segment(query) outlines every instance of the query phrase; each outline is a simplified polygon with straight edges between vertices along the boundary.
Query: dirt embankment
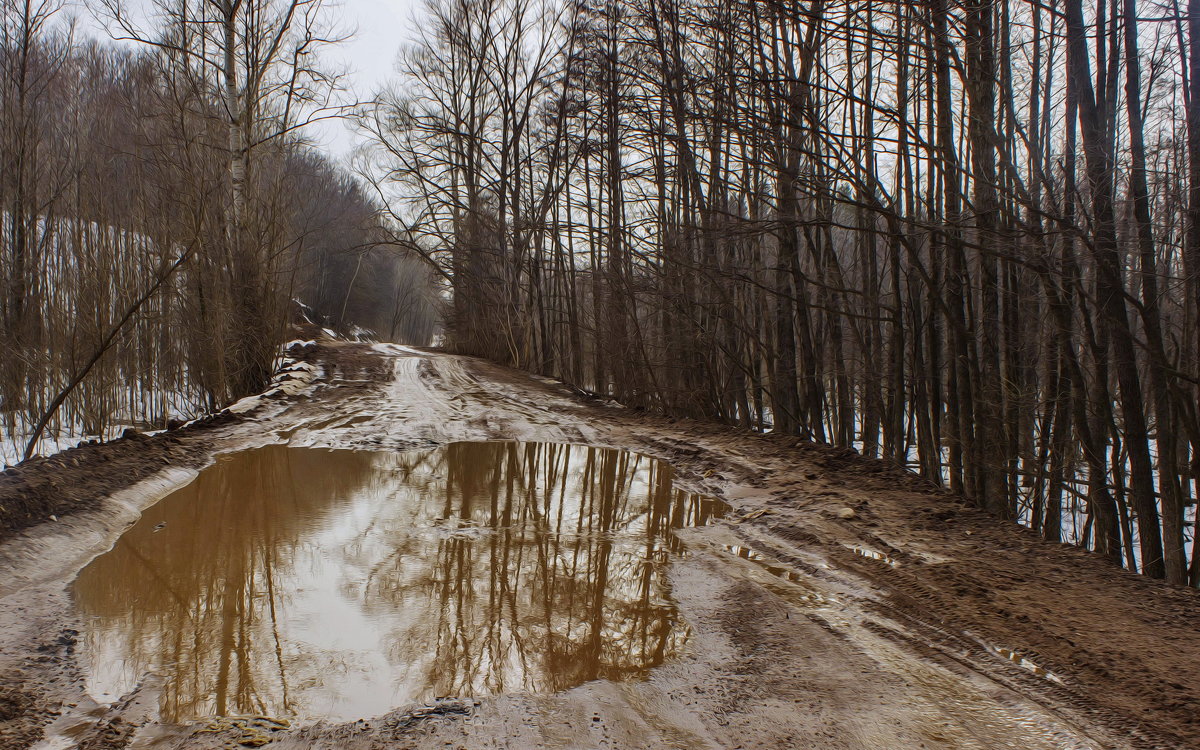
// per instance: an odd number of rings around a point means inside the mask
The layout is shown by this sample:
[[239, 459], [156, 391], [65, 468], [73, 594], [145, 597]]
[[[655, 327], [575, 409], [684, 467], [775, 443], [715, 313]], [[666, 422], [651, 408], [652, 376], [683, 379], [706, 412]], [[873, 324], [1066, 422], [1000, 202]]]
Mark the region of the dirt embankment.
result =
[[110, 707], [87, 702], [66, 585], [89, 555], [63, 550], [54, 572], [36, 576], [29, 550], [53, 551], [76, 538], [101, 552], [131, 516], [107, 510], [122, 491], [142, 493], [128, 505], [149, 502], [146, 486], [165, 469], [200, 468], [215, 453], [283, 439], [298, 444], [388, 451], [461, 440], [513, 439], [585, 443], [639, 451], [670, 462], [689, 488], [723, 497], [736, 511], [725, 523], [684, 534], [689, 562], [672, 569], [672, 591], [694, 634], [686, 655], [655, 670], [645, 682], [593, 682], [553, 696], [516, 694], [478, 700], [452, 698], [338, 726], [274, 727], [255, 733], [278, 748], [487, 747], [1155, 748], [1200, 748], [1200, 719], [1194, 690], [1200, 679], [1200, 595], [1118, 571], [1084, 552], [1043, 542], [1026, 530], [992, 519], [896, 467], [830, 448], [688, 421], [653, 417], [576, 396], [558, 385], [479, 361], [394, 347], [325, 344], [312, 355], [327, 373], [324, 387], [305, 397], [272, 399], [246, 417], [225, 417], [152, 437], [136, 436], [25, 465], [0, 479], [1, 555], [24, 572], [0, 592], [0, 747], [24, 747], [49, 731], [63, 747], [224, 746], [248, 739], [246, 726], [168, 726], [157, 721], [154, 686], [149, 683]]
[[[28, 527], [92, 508], [99, 498], [148, 478], [167, 466], [195, 468], [207, 463], [215, 447], [214, 432], [241, 421], [237, 415], [224, 411], [184, 424], [172, 423], [162, 432], [150, 435], [128, 429], [121, 438], [103, 444], [93, 440], [49, 457], [35, 457], [0, 473], [0, 543]], [[385, 362], [363, 345], [348, 345], [326, 342], [296, 349], [293, 359], [328, 369], [343, 387], [381, 382], [389, 373]], [[287, 396], [281, 393], [273, 397], [276, 402], [286, 402]]]

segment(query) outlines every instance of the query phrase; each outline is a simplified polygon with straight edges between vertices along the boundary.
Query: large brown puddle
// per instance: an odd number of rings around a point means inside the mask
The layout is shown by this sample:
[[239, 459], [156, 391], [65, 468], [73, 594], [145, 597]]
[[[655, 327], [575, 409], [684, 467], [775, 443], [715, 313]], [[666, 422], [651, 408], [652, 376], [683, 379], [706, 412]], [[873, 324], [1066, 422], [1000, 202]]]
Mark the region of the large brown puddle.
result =
[[341, 720], [378, 715], [398, 706], [443, 696], [478, 696], [517, 691], [553, 692], [591, 680], [635, 678], [679, 651], [689, 636], [671, 599], [663, 567], [681, 549], [671, 530], [706, 524], [725, 508], [719, 501], [675, 490], [670, 467], [642, 455], [579, 446], [501, 442], [462, 443], [424, 452], [377, 453], [270, 447], [223, 457], [189, 485], [155, 505], [107, 552], [81, 571], [74, 589], [83, 622], [89, 690], [99, 701], [114, 701], [148, 678], [161, 685], [160, 712], [166, 721], [244, 714]]

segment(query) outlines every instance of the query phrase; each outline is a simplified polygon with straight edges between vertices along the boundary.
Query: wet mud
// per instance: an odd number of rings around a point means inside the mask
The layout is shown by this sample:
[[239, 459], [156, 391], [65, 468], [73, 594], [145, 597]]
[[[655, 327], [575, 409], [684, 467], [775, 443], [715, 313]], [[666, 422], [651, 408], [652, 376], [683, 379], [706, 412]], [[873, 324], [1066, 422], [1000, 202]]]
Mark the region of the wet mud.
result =
[[[471, 359], [399, 347], [328, 344], [322, 386], [310, 393], [275, 397], [222, 424], [181, 434], [175, 447], [191, 458], [121, 478], [86, 460], [65, 480], [80, 502], [57, 521], [35, 524], [0, 545], [0, 558], [14, 573], [0, 588], [0, 747], [63, 748], [237, 747], [308, 748], [1200, 748], [1193, 686], [1200, 681], [1200, 605], [1195, 594], [1113, 570], [1086, 553], [1040, 542], [1032, 534], [982, 515], [897, 467], [796, 440], [644, 415], [575, 394], [560, 385]], [[21, 481], [50, 481], [33, 466]]]

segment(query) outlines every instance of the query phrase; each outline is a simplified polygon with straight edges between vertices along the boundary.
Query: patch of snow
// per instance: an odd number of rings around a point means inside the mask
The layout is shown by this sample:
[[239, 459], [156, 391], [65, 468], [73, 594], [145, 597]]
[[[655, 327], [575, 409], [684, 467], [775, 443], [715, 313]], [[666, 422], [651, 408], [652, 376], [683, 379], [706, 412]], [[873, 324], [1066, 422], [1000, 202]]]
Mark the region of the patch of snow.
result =
[[[135, 425], [124, 423], [119, 423], [106, 427], [101, 434], [84, 432], [80, 429], [69, 430], [63, 429], [55, 433], [44, 432], [37, 444], [33, 453], [34, 457], [48, 457], [78, 446], [89, 441], [105, 442], [117, 439], [128, 429], [134, 429], [145, 435], [157, 434], [164, 430], [144, 431]], [[30, 430], [19, 430], [14, 435], [0, 430], [0, 469], [19, 464], [23, 460], [26, 445], [30, 435]]]
[[288, 380], [280, 383], [276, 386], [266, 392], [264, 395], [270, 395], [276, 393], [282, 393], [289, 396], [296, 396], [301, 395], [309, 391], [311, 383], [300, 380]]
[[305, 321], [311, 324], [316, 324], [314, 312], [312, 308], [297, 298], [293, 298], [293, 302], [298, 306]]
[[245, 414], [262, 405], [263, 396], [269, 394], [269, 390], [268, 393], [250, 396], [244, 398], [227, 407], [224, 411], [239, 415]]
[[272, 379], [270, 385], [263, 393], [244, 398], [226, 408], [225, 412], [241, 415], [248, 413], [263, 405], [263, 399], [270, 396], [281, 394], [288, 396], [299, 396], [311, 392], [315, 385], [324, 375], [323, 367], [311, 363], [298, 361], [284, 356], [279, 362], [280, 365]]
[[305, 362], [292, 362], [280, 368], [277, 371], [276, 379], [279, 379], [281, 375], [286, 374], [303, 372], [315, 374], [321, 372], [318, 366]]
[[377, 334], [373, 331], [354, 324], [350, 329], [348, 334], [351, 340], [359, 342], [373, 342], [378, 340]]
[[[43, 436], [36, 447], [34, 455], [39, 456], [47, 456], [55, 454], [76, 446], [80, 442], [90, 439], [96, 439], [102, 437], [72, 432], [67, 432], [54, 436]], [[14, 466], [22, 461], [29, 434], [21, 432], [11, 436], [5, 432], [0, 437], [0, 461], [6, 466]], [[121, 430], [113, 428], [114, 436], [119, 435]]]
[[400, 355], [398, 354], [408, 355], [427, 356], [426, 353], [411, 347], [403, 345], [390, 343], [376, 343], [371, 346], [372, 350], [385, 354], [392, 355]]

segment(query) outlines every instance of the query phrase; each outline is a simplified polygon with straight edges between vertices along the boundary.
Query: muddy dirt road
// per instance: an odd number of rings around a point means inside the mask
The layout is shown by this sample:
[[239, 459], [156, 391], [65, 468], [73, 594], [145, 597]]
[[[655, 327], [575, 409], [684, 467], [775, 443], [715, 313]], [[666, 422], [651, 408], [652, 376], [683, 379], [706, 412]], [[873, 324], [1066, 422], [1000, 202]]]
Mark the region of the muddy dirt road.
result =
[[[234, 414], [153, 437], [133, 437], [28, 465], [0, 479], [10, 530], [0, 550], [0, 644], [0, 748], [183, 747], [372, 748], [1200, 748], [1200, 598], [1104, 566], [1081, 552], [1040, 542], [1031, 533], [991, 520], [895, 468], [841, 451], [709, 425], [653, 417], [578, 396], [562, 386], [474, 360], [386, 345], [323, 343], [307, 356], [319, 378], [312, 390], [292, 389], [240, 405]], [[634, 452], [671, 468], [677, 497], [720, 498], [729, 508], [700, 523], [673, 524], [671, 553], [638, 569], [654, 572], [655, 612], [660, 658], [637, 664], [624, 679], [592, 679], [554, 691], [488, 689], [472, 695], [436, 695], [351, 720], [287, 721], [275, 714], [183, 721], [163, 669], [135, 675], [118, 696], [95, 698], [97, 646], [89, 646], [79, 590], [98, 602], [112, 593], [102, 583], [127, 579], [119, 560], [75, 578], [133, 524], [157, 501], [189, 483], [217, 456], [273, 446], [411, 455], [465, 442], [500, 440], [586, 445]], [[166, 515], [141, 533], [155, 541], [183, 522]], [[477, 529], [453, 529], [444, 538], [468, 544]]]

